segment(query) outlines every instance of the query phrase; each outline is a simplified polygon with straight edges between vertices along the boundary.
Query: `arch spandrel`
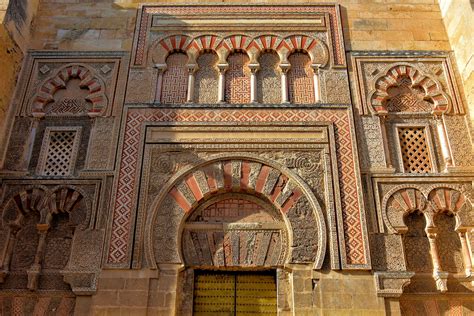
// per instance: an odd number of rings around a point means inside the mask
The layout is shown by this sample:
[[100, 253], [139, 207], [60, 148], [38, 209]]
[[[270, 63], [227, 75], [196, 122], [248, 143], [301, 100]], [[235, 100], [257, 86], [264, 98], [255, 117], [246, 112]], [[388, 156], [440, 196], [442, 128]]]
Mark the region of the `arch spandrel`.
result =
[[181, 246], [181, 232], [190, 213], [212, 198], [224, 194], [247, 194], [263, 201], [277, 210], [284, 220], [285, 227], [288, 232], [288, 255], [283, 263], [308, 263], [313, 262], [316, 270], [322, 266], [326, 249], [326, 230], [323, 213], [313, 193], [300, 177], [285, 167], [274, 162], [264, 161], [256, 155], [249, 155], [231, 156], [219, 155], [197, 166], [188, 168], [175, 175], [168, 183], [160, 195], [155, 198], [145, 229], [145, 256], [150, 266], [156, 268], [157, 263], [184, 263], [183, 256], [180, 252]]

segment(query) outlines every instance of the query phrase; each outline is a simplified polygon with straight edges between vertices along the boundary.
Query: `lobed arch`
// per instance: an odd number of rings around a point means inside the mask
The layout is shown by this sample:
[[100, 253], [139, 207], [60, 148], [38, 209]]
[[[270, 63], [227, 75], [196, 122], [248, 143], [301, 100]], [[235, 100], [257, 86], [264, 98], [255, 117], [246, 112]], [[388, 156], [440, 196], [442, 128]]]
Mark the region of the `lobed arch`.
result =
[[382, 114], [387, 112], [386, 102], [389, 96], [388, 89], [398, 85], [398, 80], [403, 77], [407, 77], [410, 79], [412, 88], [420, 87], [424, 94], [423, 99], [431, 104], [432, 112], [437, 113], [445, 113], [449, 111], [451, 106], [451, 103], [448, 96], [443, 90], [441, 83], [436, 79], [422, 72], [420, 69], [413, 65], [407, 64], [392, 65], [387, 66], [386, 70], [376, 77], [374, 81], [374, 85], [368, 95], [367, 103], [371, 105], [371, 111], [374, 113], [380, 113]]
[[404, 233], [407, 229], [403, 219], [406, 214], [417, 211], [423, 214], [425, 218], [427, 227], [435, 227], [434, 220], [434, 215], [442, 213], [447, 213], [454, 216], [456, 221], [456, 231], [463, 230], [474, 227], [474, 219], [472, 213], [472, 205], [465, 195], [456, 188], [448, 185], [443, 185], [424, 189], [411, 185], [399, 186], [389, 191], [382, 200], [382, 215], [384, 223], [390, 233]]
[[72, 79], [81, 79], [79, 87], [88, 89], [89, 93], [86, 97], [87, 101], [91, 102], [93, 108], [89, 111], [89, 115], [94, 115], [103, 114], [107, 110], [108, 100], [104, 81], [98, 76], [94, 70], [83, 64], [74, 63], [72, 64], [68, 64], [59, 69], [50, 77], [43, 81], [33, 98], [31, 106], [31, 111], [32, 115], [45, 116], [45, 106], [54, 101], [54, 96], [57, 91], [61, 89], [65, 89], [68, 82]]
[[218, 45], [219, 57], [221, 58], [220, 62], [226, 63], [227, 57], [233, 52], [237, 51], [241, 51], [248, 55], [252, 63], [255, 59], [255, 55], [256, 51], [250, 48], [249, 47], [253, 39], [249, 36], [242, 34], [238, 34], [234, 35], [231, 35], [223, 38], [223, 39], [219, 46]]
[[[182, 248], [181, 233], [186, 220], [191, 213], [210, 198], [220, 194], [233, 193], [242, 193], [254, 196], [274, 206], [284, 217], [291, 247], [288, 251], [287, 262], [313, 262], [315, 270], [321, 268], [326, 250], [326, 228], [323, 214], [320, 206], [307, 184], [297, 175], [287, 168], [275, 162], [264, 160], [255, 155], [250, 154], [230, 155], [223, 154], [215, 156], [196, 166], [185, 168], [170, 179], [161, 192], [154, 200], [145, 227], [145, 257], [149, 265], [153, 268], [157, 268], [157, 263], [184, 263]], [[314, 232], [308, 234], [305, 230], [310, 226], [309, 221], [313, 221]], [[310, 252], [304, 253], [304, 243], [313, 245]], [[313, 240], [308, 240], [307, 236], [312, 236]]]

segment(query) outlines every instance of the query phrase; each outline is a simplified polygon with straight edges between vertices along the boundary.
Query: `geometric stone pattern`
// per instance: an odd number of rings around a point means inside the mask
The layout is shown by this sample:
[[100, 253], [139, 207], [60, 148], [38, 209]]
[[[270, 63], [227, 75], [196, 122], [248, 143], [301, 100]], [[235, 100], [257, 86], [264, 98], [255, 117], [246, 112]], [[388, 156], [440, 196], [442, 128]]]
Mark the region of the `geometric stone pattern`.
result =
[[257, 110], [182, 110], [164, 109], [160, 110], [142, 109], [129, 109], [127, 114], [122, 147], [122, 154], [114, 199], [112, 218], [112, 228], [107, 259], [107, 265], [112, 266], [127, 266], [130, 259], [132, 212], [137, 192], [137, 172], [139, 155], [141, 125], [146, 122], [178, 122], [269, 122], [280, 121], [284, 122], [293, 121], [329, 121], [335, 124], [335, 138], [341, 200], [344, 237], [344, 254], [346, 266], [362, 266], [367, 263], [366, 248], [358, 190], [358, 178], [354, 169], [354, 161], [353, 142], [351, 132], [351, 126], [347, 110], [273, 110], [269, 111]]
[[281, 103], [281, 75], [278, 69], [279, 57], [276, 53], [272, 52], [268, 52], [261, 55], [259, 59], [260, 68], [257, 73], [257, 90], [258, 96], [257, 96], [259, 103], [268, 104], [277, 104]]
[[288, 73], [288, 78], [289, 94], [290, 102], [296, 104], [310, 104], [314, 103], [314, 88], [312, 72], [310, 65], [311, 65], [311, 61], [308, 55], [303, 53], [294, 53], [288, 57], [291, 67]]
[[218, 61], [218, 55], [211, 53], [204, 53], [197, 58], [198, 69], [195, 74], [195, 98], [194, 102], [202, 104], [212, 104], [217, 103], [218, 99], [217, 90], [219, 73], [216, 65]]
[[167, 69], [163, 75], [162, 96], [160, 101], [164, 104], [182, 104], [186, 102], [187, 81], [188, 79], [186, 65], [188, 59], [186, 54], [180, 53], [173, 53], [166, 59]]
[[408, 173], [429, 173], [432, 169], [428, 146], [425, 135], [424, 128], [414, 127], [399, 127], [398, 132], [400, 140], [400, 144], [404, 168], [404, 171]]
[[430, 104], [424, 100], [424, 93], [418, 90], [414, 87], [410, 78], [406, 76], [402, 76], [398, 78], [397, 77], [395, 85], [387, 89], [388, 96], [387, 103], [387, 110], [390, 112], [430, 112], [431, 108]]
[[13, 293], [2, 293], [0, 296], [0, 309], [3, 315], [10, 315], [21, 316], [36, 315], [40, 316], [47, 315], [55, 315], [59, 316], [74, 315], [75, 297], [67, 294], [60, 294], [44, 296], [40, 294], [33, 294], [25, 295], [25, 293], [16, 293], [18, 296]]
[[452, 153], [454, 159], [454, 165], [458, 167], [472, 167], [474, 164], [474, 154], [472, 151], [472, 147], [471, 142], [468, 136], [469, 134], [468, 120], [466, 116], [455, 116], [445, 115], [443, 119], [445, 124]]
[[427, 298], [406, 296], [402, 296], [400, 300], [400, 310], [402, 315], [438, 315], [461, 316], [466, 316], [471, 314], [474, 307], [474, 300], [470, 299], [467, 297], [456, 297], [452, 298], [448, 297], [436, 298]]
[[249, 59], [247, 55], [243, 53], [234, 53], [229, 56], [227, 60], [230, 68], [226, 71], [225, 78], [225, 98], [228, 103], [233, 104], [239, 104], [250, 103], [250, 72], [248, 67]]

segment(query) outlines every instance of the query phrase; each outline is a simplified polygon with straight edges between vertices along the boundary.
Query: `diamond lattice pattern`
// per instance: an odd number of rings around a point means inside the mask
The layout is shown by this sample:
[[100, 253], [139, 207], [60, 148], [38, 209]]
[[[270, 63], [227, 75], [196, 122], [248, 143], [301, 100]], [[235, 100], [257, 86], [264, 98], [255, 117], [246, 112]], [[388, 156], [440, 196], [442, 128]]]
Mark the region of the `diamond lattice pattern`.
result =
[[72, 160], [74, 143], [76, 135], [76, 131], [52, 131], [50, 134], [47, 156], [46, 161], [42, 174], [48, 176], [66, 176], [71, 174], [72, 170]]
[[432, 171], [431, 161], [425, 134], [425, 128], [421, 127], [408, 127], [406, 128], [399, 128], [398, 131], [402, 154], [403, 163], [405, 172], [412, 173], [427, 173]]

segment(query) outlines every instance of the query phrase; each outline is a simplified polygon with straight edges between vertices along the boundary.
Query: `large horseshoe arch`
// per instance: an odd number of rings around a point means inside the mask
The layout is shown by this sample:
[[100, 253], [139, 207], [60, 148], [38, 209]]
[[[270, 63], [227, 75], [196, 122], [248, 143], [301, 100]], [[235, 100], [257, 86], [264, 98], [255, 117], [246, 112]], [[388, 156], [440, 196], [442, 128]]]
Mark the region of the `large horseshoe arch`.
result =
[[314, 263], [314, 269], [321, 269], [326, 251], [326, 227], [322, 210], [316, 198], [306, 183], [296, 174], [287, 168], [273, 161], [264, 160], [255, 155], [246, 154], [244, 155], [217, 155], [203, 163], [182, 170], [170, 179], [161, 192], [155, 199], [147, 219], [145, 230], [145, 256], [150, 268], [157, 268], [157, 264], [189, 264], [189, 249], [183, 252], [183, 246], [192, 245], [184, 234], [188, 229], [194, 212], [202, 212], [203, 208], [219, 201], [231, 198], [246, 200], [262, 206], [267, 214], [271, 208], [280, 216], [281, 234], [282, 245], [286, 245], [287, 249], [282, 249], [281, 259], [277, 261], [277, 266], [289, 263]]

